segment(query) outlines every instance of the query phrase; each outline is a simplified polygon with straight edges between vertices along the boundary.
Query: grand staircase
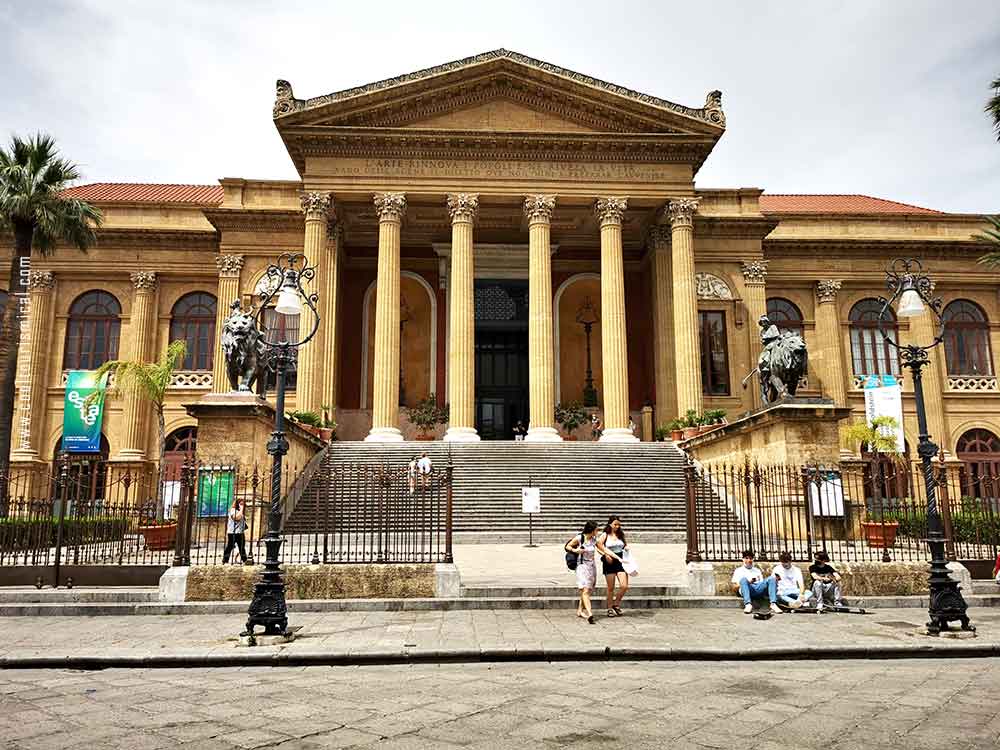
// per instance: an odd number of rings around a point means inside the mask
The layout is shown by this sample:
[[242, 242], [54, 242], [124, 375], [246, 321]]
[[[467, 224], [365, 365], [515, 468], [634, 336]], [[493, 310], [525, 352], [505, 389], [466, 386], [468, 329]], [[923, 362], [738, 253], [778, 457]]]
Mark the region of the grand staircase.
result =
[[[532, 518], [533, 530], [539, 540], [564, 539], [591, 518], [602, 525], [610, 514], [620, 515], [629, 533], [639, 532], [646, 541], [681, 541], [685, 530], [684, 459], [671, 443], [616, 444], [567, 442], [559, 444], [542, 444], [485, 441], [480, 443], [409, 442], [393, 444], [333, 442], [324, 459], [328, 467], [334, 463], [403, 465], [426, 450], [437, 471], [453, 466], [453, 527], [456, 542], [499, 542], [526, 541], [529, 519], [521, 513], [521, 488], [530, 484], [541, 489], [541, 513]], [[319, 491], [327, 473], [319, 470], [286, 520], [285, 533], [308, 532], [316, 528], [316, 513], [322, 514], [324, 498], [332, 494]]]

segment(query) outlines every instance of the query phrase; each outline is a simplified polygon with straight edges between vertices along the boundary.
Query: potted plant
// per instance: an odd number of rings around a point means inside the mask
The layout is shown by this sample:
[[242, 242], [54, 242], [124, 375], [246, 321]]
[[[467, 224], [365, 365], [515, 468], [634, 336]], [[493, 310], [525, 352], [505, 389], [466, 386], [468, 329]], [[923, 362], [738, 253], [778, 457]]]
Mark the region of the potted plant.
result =
[[668, 423], [667, 428], [670, 434], [670, 439], [675, 442], [678, 442], [683, 439], [683, 432], [685, 424], [683, 419], [676, 418]]
[[696, 436], [699, 432], [699, 425], [700, 419], [695, 410], [689, 409], [681, 421], [683, 425], [682, 439], [686, 440]]
[[149, 519], [139, 524], [138, 531], [143, 537], [146, 549], [150, 551], [164, 551], [173, 549], [176, 539], [177, 523], [173, 521]]
[[437, 425], [447, 423], [449, 419], [449, 410], [448, 405], [438, 406], [436, 400], [436, 396], [432, 394], [422, 400], [415, 406], [406, 408], [408, 418], [420, 431], [416, 438], [418, 440], [429, 441], [434, 439], [433, 435], [429, 434]]
[[337, 425], [330, 415], [331, 410], [329, 406], [322, 406], [322, 423], [320, 429], [320, 437], [326, 442], [336, 439], [336, 433]]
[[654, 442], [665, 442], [668, 438], [670, 434], [669, 428], [665, 425], [660, 425], [655, 429], [654, 434]]
[[870, 520], [861, 522], [861, 526], [866, 542], [873, 547], [884, 548], [892, 547], [894, 545], [899, 526], [899, 521], [879, 520]]
[[725, 423], [725, 417], [726, 411], [723, 409], [711, 409], [705, 411], [701, 418], [701, 432], [706, 432], [712, 430]]
[[578, 438], [573, 434], [575, 430], [588, 421], [589, 417], [580, 400], [564, 404], [560, 403], [555, 406], [555, 416], [556, 422], [562, 426], [565, 432], [563, 439], [573, 441]]
[[311, 411], [295, 411], [286, 413], [286, 418], [296, 423], [308, 432], [322, 439], [322, 432], [321, 434], [323, 420], [317, 412]]
[[[843, 428], [840, 433], [845, 440], [857, 449], [864, 447], [870, 452], [885, 454], [894, 462], [900, 461], [902, 455], [898, 449], [896, 434], [899, 424], [895, 418], [887, 416], [878, 416], [869, 423], [865, 421], [859, 421]], [[899, 526], [898, 520], [887, 520], [884, 516], [878, 520], [861, 521], [861, 528], [867, 542], [874, 547], [885, 548], [893, 546]]]

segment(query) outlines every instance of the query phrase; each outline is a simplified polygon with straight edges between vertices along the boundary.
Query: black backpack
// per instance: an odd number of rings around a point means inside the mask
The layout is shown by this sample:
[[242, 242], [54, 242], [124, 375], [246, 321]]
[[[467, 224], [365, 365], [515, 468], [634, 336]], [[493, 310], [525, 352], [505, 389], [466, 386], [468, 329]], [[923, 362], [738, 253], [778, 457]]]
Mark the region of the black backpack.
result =
[[[571, 571], [575, 571], [578, 565], [579, 559], [581, 552], [572, 552], [567, 550], [565, 553], [565, 560], [567, 568]], [[584, 536], [582, 533], [580, 536], [581, 548], [582, 548]]]

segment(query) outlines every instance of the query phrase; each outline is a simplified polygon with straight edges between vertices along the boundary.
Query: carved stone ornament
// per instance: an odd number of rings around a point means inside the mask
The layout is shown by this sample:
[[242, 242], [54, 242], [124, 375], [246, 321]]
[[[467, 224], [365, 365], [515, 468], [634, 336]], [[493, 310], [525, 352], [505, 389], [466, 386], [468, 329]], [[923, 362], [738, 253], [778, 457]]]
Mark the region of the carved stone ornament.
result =
[[722, 107], [722, 92], [718, 90], [713, 90], [707, 94], [704, 108], [702, 110], [706, 119], [724, 128], [726, 124], [725, 116]]
[[609, 197], [605, 198], [598, 198], [595, 202], [594, 210], [602, 226], [606, 224], [616, 224], [620, 225], [627, 207], [627, 197]]
[[541, 195], [536, 195], [526, 196], [524, 203], [524, 212], [530, 223], [538, 222], [549, 223], [553, 214], [555, 205], [556, 195]]
[[244, 266], [244, 257], [240, 255], [219, 255], [216, 259], [217, 268], [220, 276], [239, 276]]
[[329, 215], [332, 205], [332, 195], [328, 192], [306, 192], [301, 194], [300, 199], [302, 211], [305, 213], [307, 219], [314, 219], [325, 220]]
[[752, 261], [746, 261], [742, 262], [742, 271], [746, 285], [764, 285], [766, 281], [768, 260], [754, 260]]
[[294, 111], [296, 104], [291, 84], [287, 80], [278, 79], [276, 82], [276, 98], [273, 110], [273, 117], [276, 118]]
[[677, 198], [669, 200], [665, 211], [668, 218], [673, 226], [691, 226], [693, 222], [693, 216], [700, 202], [699, 198]]
[[130, 273], [130, 278], [134, 287], [138, 291], [151, 291], [155, 290], [157, 282], [157, 276], [155, 272], [143, 271]]
[[835, 301], [838, 292], [843, 284], [840, 280], [822, 280], [817, 282], [816, 289], [817, 298], [820, 303], [831, 303]]
[[732, 291], [723, 279], [709, 273], [703, 272], [699, 272], [695, 274], [697, 297], [702, 300], [733, 300]]
[[40, 291], [50, 291], [54, 288], [55, 280], [53, 272], [49, 271], [30, 271], [27, 286], [29, 291], [39, 290]]
[[470, 222], [475, 219], [479, 205], [479, 198], [478, 194], [459, 193], [457, 194], [447, 194], [446, 200], [449, 213], [453, 222]]
[[380, 221], [401, 221], [406, 209], [406, 201], [404, 193], [379, 193], [374, 196], [374, 204]]
[[664, 248], [669, 247], [671, 242], [671, 230], [669, 226], [656, 224], [649, 227], [647, 234], [647, 247], [651, 249]]
[[340, 242], [342, 237], [343, 231], [342, 223], [333, 216], [329, 216], [327, 222], [326, 233], [328, 244], [332, 244]]

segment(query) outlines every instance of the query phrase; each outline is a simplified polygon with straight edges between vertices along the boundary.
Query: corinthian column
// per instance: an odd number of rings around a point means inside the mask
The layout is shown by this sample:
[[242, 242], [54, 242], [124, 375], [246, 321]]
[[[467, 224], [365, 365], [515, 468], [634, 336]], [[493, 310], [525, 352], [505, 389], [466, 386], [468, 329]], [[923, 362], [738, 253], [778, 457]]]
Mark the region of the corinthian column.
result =
[[[155, 329], [157, 278], [154, 272], [139, 271], [130, 275], [134, 290], [129, 328], [131, 360], [149, 363], [153, 359], [156, 333]], [[115, 460], [145, 460], [148, 441], [148, 432], [147, 428], [150, 410], [148, 401], [132, 391], [126, 391], [123, 396], [123, 429], [122, 446]]]
[[[762, 349], [762, 345], [756, 323], [767, 312], [766, 301], [766, 290], [767, 260], [761, 260], [744, 261], [742, 265], [745, 287], [745, 304], [747, 309], [749, 320], [753, 322], [752, 333], [750, 340], [750, 364], [755, 367]], [[759, 389], [751, 389], [754, 407], [762, 406]]]
[[328, 222], [326, 235], [325, 259], [321, 265], [326, 269], [320, 279], [320, 302], [325, 323], [325, 335], [321, 361], [323, 376], [322, 398], [320, 406], [328, 405], [331, 410], [330, 418], [335, 418], [338, 401], [338, 320], [339, 267], [342, 232], [340, 225], [331, 218]]
[[677, 388], [677, 411], [681, 416], [691, 409], [700, 414], [703, 408], [698, 323], [698, 306], [693, 241], [693, 216], [700, 201], [695, 198], [678, 198], [669, 201], [666, 212], [671, 224], [672, 265], [674, 298], [673, 302], [675, 361], [675, 373]]
[[629, 414], [627, 352], [622, 236], [622, 219], [627, 206], [627, 197], [608, 197], [597, 199], [594, 209], [600, 223], [601, 243], [602, 359], [604, 394], [604, 430], [599, 440], [605, 442], [639, 442], [628, 427]]
[[555, 195], [535, 195], [525, 198], [524, 209], [529, 226], [529, 430], [525, 439], [530, 442], [558, 442], [562, 439], [554, 426], [554, 363], [550, 234], [550, 222], [555, 203]]
[[847, 379], [842, 356], [840, 324], [837, 305], [837, 294], [841, 287], [842, 282], [838, 280], [822, 280], [816, 283], [816, 326], [817, 356], [810, 352], [810, 371], [817, 373], [823, 372], [822, 383], [827, 396], [833, 399], [836, 405], [844, 407], [847, 403]]
[[471, 442], [480, 440], [475, 428], [475, 382], [473, 225], [478, 206], [478, 194], [448, 194], [447, 205], [452, 221], [451, 267], [449, 280], [450, 298], [450, 328], [448, 381], [449, 403], [449, 426], [444, 441]]
[[672, 375], [673, 353], [673, 333], [670, 310], [672, 281], [669, 228], [658, 225], [652, 228], [649, 238], [652, 254], [651, 262], [652, 280], [652, 299], [654, 334], [653, 340], [656, 411], [656, 427], [667, 423], [674, 407], [675, 395]]
[[366, 441], [390, 442], [403, 441], [399, 428], [399, 400], [400, 312], [400, 227], [407, 203], [403, 193], [382, 193], [375, 195], [374, 202], [379, 218], [379, 239], [376, 293], [375, 345], [373, 369], [373, 424]]
[[[931, 436], [950, 459], [951, 452], [950, 432], [946, 427], [943, 398], [945, 379], [943, 372], [945, 363], [944, 346], [939, 346], [932, 350], [930, 360], [922, 373], [922, 382], [928, 429]], [[925, 346], [933, 341], [938, 332], [937, 319], [929, 310], [922, 314], [909, 318], [909, 329], [905, 337], [908, 343]]]
[[[42, 443], [45, 413], [47, 406], [48, 365], [51, 348], [50, 336], [52, 311], [52, 300], [55, 281], [53, 273], [48, 271], [31, 271], [27, 283], [29, 298], [27, 333], [21, 338], [20, 353], [25, 355], [18, 403], [19, 409], [18, 418], [13, 427], [12, 443], [18, 446], [11, 456], [12, 461], [38, 460], [43, 450]], [[17, 305], [17, 299], [12, 296], [8, 304]]]
[[[316, 291], [320, 291], [327, 271], [325, 264], [327, 257], [324, 251], [327, 223], [331, 208], [331, 196], [329, 192], [309, 192], [301, 195], [301, 204], [305, 217], [304, 253], [307, 267], [316, 266]], [[296, 394], [296, 410], [307, 412], [319, 412], [322, 405], [320, 391], [323, 384], [323, 375], [318, 366], [319, 354], [324, 348], [326, 333], [331, 322], [323, 316], [316, 334], [312, 339], [301, 347], [298, 354]]]
[[240, 298], [240, 278], [244, 263], [244, 257], [240, 255], [220, 255], [215, 259], [219, 275], [217, 298], [217, 316], [215, 342], [215, 350], [213, 360], [213, 381], [212, 390], [216, 392], [225, 393], [230, 391], [224, 356], [221, 349], [223, 323], [229, 313], [230, 306], [234, 301], [239, 302]]

